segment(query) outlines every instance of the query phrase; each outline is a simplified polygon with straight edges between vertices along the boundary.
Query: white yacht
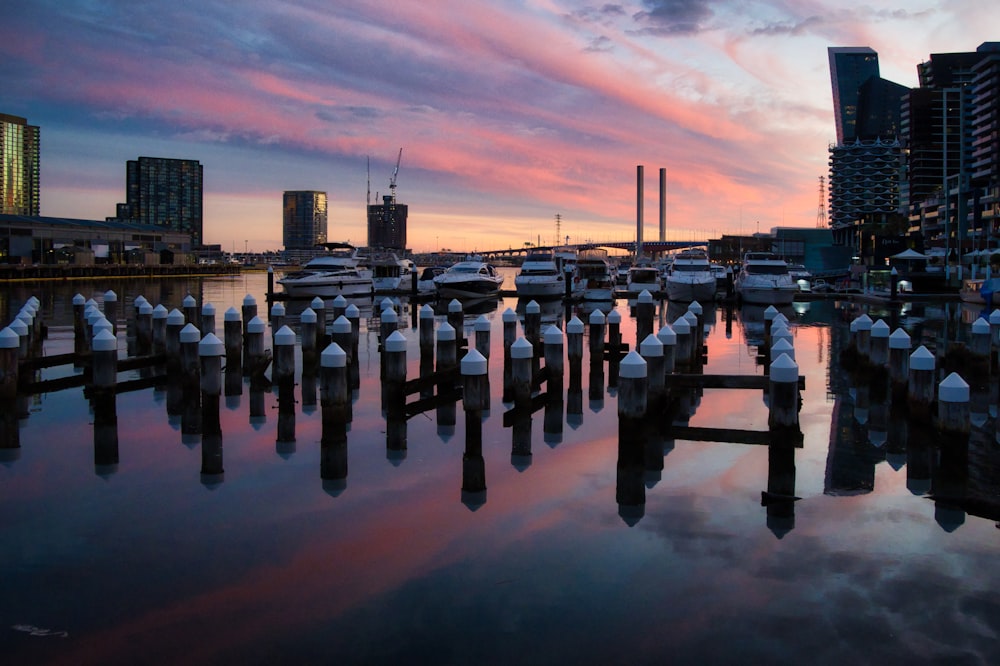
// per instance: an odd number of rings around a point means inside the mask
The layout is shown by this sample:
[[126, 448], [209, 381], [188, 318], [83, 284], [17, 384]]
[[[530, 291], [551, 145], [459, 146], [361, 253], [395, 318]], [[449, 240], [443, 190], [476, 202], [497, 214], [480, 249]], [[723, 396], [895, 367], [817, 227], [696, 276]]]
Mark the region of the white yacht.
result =
[[712, 271], [707, 255], [703, 250], [693, 249], [679, 252], [675, 256], [666, 279], [665, 289], [669, 301], [690, 302], [694, 301], [705, 302], [713, 301], [716, 295], [717, 283], [716, 275]]
[[731, 269], [718, 263], [710, 262], [710, 269], [716, 280], [716, 298], [724, 298], [728, 296], [729, 284], [732, 278]]
[[555, 255], [551, 252], [534, 251], [528, 254], [514, 280], [516, 293], [519, 298], [557, 298], [565, 295], [565, 278], [556, 261]]
[[445, 272], [433, 279], [439, 298], [448, 299], [452, 298], [463, 299], [497, 297], [504, 279], [491, 264], [487, 264], [477, 257], [471, 257], [453, 265]]
[[734, 281], [735, 291], [741, 302], [768, 305], [787, 305], [792, 303], [795, 295], [800, 289], [789, 274], [787, 262], [771, 252], [748, 252], [745, 256], [741, 269]]
[[637, 297], [643, 290], [648, 291], [652, 295], [656, 295], [660, 293], [660, 274], [658, 269], [654, 266], [633, 266], [628, 269], [626, 280], [626, 289], [630, 298]]
[[368, 261], [373, 275], [373, 285], [375, 293], [382, 293], [396, 291], [400, 289], [408, 289], [415, 269], [413, 261], [407, 258], [399, 258], [394, 252], [387, 252], [374, 254]]
[[330, 251], [314, 258], [305, 264], [301, 270], [288, 273], [276, 281], [290, 297], [316, 297], [327, 298], [361, 296], [367, 296], [373, 294], [373, 278], [371, 270], [360, 266], [361, 261], [355, 248]]
[[417, 289], [419, 294], [430, 294], [436, 292], [436, 285], [433, 279], [447, 271], [448, 267], [444, 266], [430, 266], [422, 269], [418, 278]]
[[603, 301], [610, 302], [614, 300], [614, 280], [608, 258], [607, 251], [599, 248], [589, 248], [581, 251], [577, 259], [577, 270], [583, 285], [582, 299], [588, 301]]

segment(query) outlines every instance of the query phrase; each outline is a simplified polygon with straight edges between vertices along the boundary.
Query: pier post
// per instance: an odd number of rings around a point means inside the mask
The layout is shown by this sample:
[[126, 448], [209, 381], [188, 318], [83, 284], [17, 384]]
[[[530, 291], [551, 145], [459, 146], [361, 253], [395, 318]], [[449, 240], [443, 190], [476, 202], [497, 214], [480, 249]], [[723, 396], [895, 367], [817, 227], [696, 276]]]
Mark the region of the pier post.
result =
[[685, 312], [684, 317], [690, 325], [691, 345], [691, 350], [690, 367], [695, 368], [700, 366], [701, 362], [701, 353], [703, 341], [703, 331], [699, 326], [699, 320], [697, 315], [689, 309]]
[[621, 349], [621, 335], [620, 331], [621, 315], [617, 310], [612, 310], [607, 317], [609, 355], [613, 363], [617, 363], [620, 359]]
[[[404, 390], [407, 373], [406, 338], [399, 330], [395, 330], [386, 337], [383, 342], [385, 370], [384, 401], [386, 412], [386, 440], [387, 452], [401, 452], [407, 450], [407, 428], [405, 412], [406, 396]], [[383, 315], [395, 310], [383, 310]]]
[[872, 319], [866, 314], [862, 314], [854, 320], [855, 328], [855, 339], [857, 351], [862, 358], [869, 359], [871, 348], [871, 331], [873, 324]]
[[989, 316], [989, 321], [991, 333], [991, 369], [995, 369], [998, 365], [998, 350], [1000, 350], [1000, 309], [994, 309]]
[[873, 365], [877, 367], [882, 367], [886, 365], [888, 361], [888, 346], [890, 334], [890, 326], [882, 319], [878, 319], [873, 324], [870, 330], [870, 360]]
[[582, 378], [583, 342], [585, 327], [583, 322], [574, 315], [566, 325], [567, 335], [567, 357], [569, 368], [569, 379], [567, 395], [567, 424], [576, 430], [582, 423], [583, 406], [582, 391]]
[[786, 340], [790, 346], [794, 346], [794, 337], [787, 325], [784, 321], [776, 319], [772, 325], [770, 339], [771, 343], [768, 352], [767, 360], [768, 364], [767, 370], [772, 362], [777, 358], [777, 354], [773, 350], [774, 345], [781, 340]]
[[675, 356], [675, 366], [683, 368], [689, 368], [692, 355], [692, 337], [690, 324], [686, 317], [682, 316], [676, 319], [671, 327], [676, 335]]
[[911, 339], [904, 329], [898, 328], [889, 336], [889, 376], [892, 389], [891, 394], [893, 404], [901, 404], [905, 399], [907, 391], [907, 385], [909, 378], [909, 364], [911, 351]]
[[341, 294], [334, 298], [332, 304], [331, 317], [333, 321], [346, 314], [346, 309], [348, 305], [346, 298]]
[[553, 325], [546, 329], [543, 336], [543, 352], [547, 376], [547, 393], [551, 396], [561, 396], [564, 384], [564, 335], [561, 329]]
[[273, 377], [275, 383], [293, 382], [295, 370], [295, 350], [296, 336], [294, 331], [287, 325], [282, 325], [281, 329], [274, 333], [274, 362]]
[[222, 371], [222, 359], [226, 352], [223, 342], [213, 333], [208, 333], [198, 342], [198, 353], [200, 368], [199, 378], [200, 386], [203, 395], [213, 395], [217, 397], [222, 393], [221, 379]]
[[971, 428], [970, 411], [970, 391], [969, 386], [958, 374], [953, 372], [938, 385], [938, 397], [937, 424], [942, 433], [946, 435], [958, 435], [966, 438], [970, 433]]
[[[359, 350], [360, 334], [360, 310], [355, 304], [351, 303], [344, 310], [344, 317], [350, 322], [351, 328], [351, 335], [350, 339], [351, 347], [350, 357], [355, 368], [357, 368], [357, 362]], [[352, 377], [352, 386], [356, 387], [355, 378]]]
[[655, 312], [655, 308], [653, 296], [648, 290], [644, 289], [638, 296], [636, 307], [636, 348], [650, 335], [653, 334], [653, 325]]
[[331, 342], [321, 354], [320, 381], [320, 394], [322, 417], [323, 438], [327, 438], [327, 429], [338, 423], [343, 424], [352, 420], [351, 395], [347, 373], [348, 357], [346, 352], [337, 342]]
[[463, 405], [466, 427], [465, 447], [462, 464], [463, 469], [461, 495], [463, 504], [474, 510], [486, 502], [485, 461], [482, 452], [482, 414], [489, 406], [488, 364], [486, 358], [474, 347], [462, 358], [460, 371], [464, 380]]
[[418, 340], [421, 359], [433, 359], [435, 338], [434, 323], [434, 314], [433, 309], [429, 304], [425, 304], [420, 307], [418, 325]]
[[[225, 354], [225, 345], [213, 332], [208, 332], [198, 344], [198, 353], [200, 361], [200, 380], [202, 415], [202, 438], [201, 442], [202, 456], [201, 472], [204, 482], [217, 483], [224, 472], [223, 463], [222, 434], [219, 410], [220, 408], [222, 358]], [[206, 323], [203, 316], [202, 323]]]
[[355, 361], [353, 354], [352, 333], [352, 326], [350, 321], [343, 314], [333, 322], [332, 329], [331, 342], [339, 347], [346, 357], [346, 364], [349, 368]]
[[[674, 372], [675, 366], [677, 338], [676, 333], [669, 324], [664, 324], [657, 333], [657, 337], [663, 345], [664, 371], [665, 376], [668, 376]], [[665, 388], [669, 389], [669, 383], [665, 383]]]
[[152, 340], [154, 353], [161, 353], [165, 351], [166, 347], [166, 329], [169, 313], [165, 306], [159, 304], [152, 310]]
[[226, 356], [226, 362], [227, 368], [231, 366], [239, 366], [241, 359], [243, 341], [243, 327], [239, 312], [234, 307], [230, 307], [224, 314], [224, 341]]
[[95, 388], [102, 389], [113, 389], [117, 382], [117, 337], [108, 330], [101, 330], [93, 339], [91, 347], [93, 364], [92, 373], [92, 383]]
[[[19, 359], [26, 359], [29, 354], [29, 330], [27, 324], [21, 319], [15, 318], [8, 327], [18, 336], [18, 355]], [[88, 343], [86, 348], [89, 353], [90, 344]]]
[[768, 305], [763, 314], [764, 320], [764, 344], [765, 348], [769, 349], [772, 343], [771, 336], [771, 331], [775, 318], [779, 313], [778, 309], [773, 305]]
[[480, 414], [484, 411], [489, 409], [490, 403], [488, 373], [488, 361], [478, 350], [472, 349], [461, 359], [460, 370], [463, 380], [463, 407], [466, 412], [474, 412]]
[[169, 361], [180, 362], [180, 333], [185, 325], [185, 321], [183, 313], [177, 309], [173, 309], [168, 315], [165, 328], [166, 334], [165, 339], [166, 353]]
[[215, 335], [216, 331], [216, 307], [211, 303], [204, 303], [201, 309], [200, 322], [200, 329], [204, 335], [212, 334]]
[[104, 315], [112, 324], [112, 333], [117, 335], [117, 323], [119, 315], [119, 304], [117, 295], [113, 290], [109, 290], [104, 293], [103, 300], [103, 309]]
[[17, 393], [19, 373], [19, 360], [20, 336], [8, 326], [0, 330], [0, 410], [13, 409]]
[[534, 356], [534, 347], [525, 337], [519, 337], [511, 347], [513, 398], [516, 410], [530, 410], [532, 387], [532, 360]]
[[198, 328], [193, 323], [188, 323], [178, 332], [178, 350], [179, 366], [185, 387], [191, 388], [199, 385], [200, 362], [199, 353], [199, 344], [202, 337]]
[[689, 304], [687, 311], [695, 316], [696, 321], [692, 322], [693, 346], [693, 351], [695, 359], [700, 359], [703, 351], [705, 331], [705, 319], [703, 306], [696, 300]]
[[256, 300], [253, 295], [247, 293], [243, 300], [241, 310], [243, 327], [244, 347], [246, 346], [247, 327], [253, 318], [258, 316], [258, 308]]
[[567, 324], [566, 328], [567, 346], [567, 357], [572, 365], [573, 362], [582, 363], [583, 353], [584, 324], [578, 317], [574, 315]]
[[452, 328], [454, 332], [455, 351], [457, 359], [458, 349], [464, 346], [465, 341], [464, 336], [464, 316], [462, 303], [457, 299], [453, 299], [448, 303], [447, 316], [447, 322]]
[[458, 366], [457, 355], [457, 348], [455, 343], [456, 333], [452, 325], [447, 322], [442, 322], [437, 331], [437, 345], [436, 352], [437, 362], [436, 369], [439, 373], [445, 371], [450, 370]]
[[315, 366], [318, 359], [318, 340], [317, 317], [315, 311], [310, 308], [306, 308], [300, 316], [301, 338], [301, 346], [303, 369], [303, 374], [312, 375], [315, 371]]
[[536, 358], [542, 355], [541, 320], [540, 306], [535, 300], [531, 300], [525, 305], [524, 320], [524, 337], [534, 346]]
[[382, 310], [380, 314], [379, 339], [384, 348], [385, 342], [391, 334], [399, 328], [398, 323], [398, 313], [391, 307]]
[[769, 407], [768, 424], [773, 436], [781, 440], [787, 440], [787, 435], [797, 433], [799, 429], [798, 407], [799, 403], [798, 376], [798, 366], [794, 360], [786, 354], [781, 354], [770, 364], [769, 377]]
[[509, 403], [513, 398], [511, 347], [517, 338], [517, 316], [515, 311], [508, 307], [502, 314], [503, 356], [503, 387], [502, 400]]
[[932, 408], [935, 398], [935, 374], [936, 360], [934, 354], [921, 344], [910, 356], [909, 361], [908, 392], [907, 397], [910, 416], [920, 422], [926, 423], [931, 421]]
[[79, 293], [73, 296], [72, 302], [74, 341], [74, 352], [78, 357], [86, 353], [87, 338], [85, 310], [86, 299]]
[[315, 346], [318, 355], [327, 343], [327, 317], [325, 301], [319, 297], [314, 297], [309, 306], [312, 309], [316, 316], [315, 327], [316, 335]]
[[244, 374], [248, 373], [253, 374], [259, 372], [263, 372], [265, 368], [261, 367], [265, 358], [264, 333], [267, 325], [260, 317], [254, 316], [250, 321], [245, 323], [246, 337], [246, 360], [244, 364]]
[[991, 329], [989, 322], [980, 317], [973, 322], [970, 335], [969, 350], [971, 354], [975, 357], [977, 365], [975, 375], [988, 377], [990, 373]]
[[782, 354], [786, 354], [793, 360], [795, 360], [795, 351], [792, 342], [787, 338], [781, 338], [775, 342], [771, 349], [771, 355], [773, 359], [777, 359]]
[[645, 444], [644, 434], [646, 430], [643, 422], [647, 412], [648, 386], [648, 374], [647, 363], [634, 349], [622, 359], [619, 370], [618, 427], [619, 440], [618, 445], [616, 496], [620, 516], [631, 524], [643, 516], [645, 503], [644, 466]]
[[639, 350], [641, 356], [647, 364], [647, 381], [648, 391], [647, 398], [650, 405], [660, 405], [665, 393], [664, 345], [656, 335], [650, 334], [641, 341]]
[[491, 326], [490, 322], [485, 315], [480, 315], [474, 323], [475, 348], [488, 362], [490, 355], [491, 333]]
[[182, 300], [182, 311], [186, 321], [200, 328], [200, 323], [198, 318], [199, 314], [199, 310], [197, 302], [193, 295], [189, 294]]
[[274, 346], [277, 333], [285, 324], [286, 314], [286, 310], [284, 306], [281, 302], [275, 302], [270, 309], [270, 324], [272, 339], [272, 346]]
[[606, 316], [598, 309], [594, 309], [589, 316], [589, 350], [592, 363], [596, 361], [603, 362], [605, 347], [605, 334]]

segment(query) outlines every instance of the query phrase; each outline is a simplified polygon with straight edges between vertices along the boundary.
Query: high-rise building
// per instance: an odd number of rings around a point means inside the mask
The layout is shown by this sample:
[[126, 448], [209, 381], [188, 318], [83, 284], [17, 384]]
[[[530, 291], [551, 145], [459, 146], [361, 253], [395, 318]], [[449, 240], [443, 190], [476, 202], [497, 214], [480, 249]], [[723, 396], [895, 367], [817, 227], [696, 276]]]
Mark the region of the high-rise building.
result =
[[870, 79], [879, 77], [879, 67], [877, 53], [869, 47], [829, 47], [828, 54], [833, 96], [833, 103], [838, 146], [854, 141], [857, 137], [856, 128], [858, 113], [859, 97], [862, 86]]
[[0, 113], [0, 213], [27, 216], [40, 216], [40, 189], [39, 176], [40, 150], [39, 146], [40, 128], [28, 124], [25, 118]]
[[369, 204], [367, 208], [368, 234], [368, 244], [369, 248], [400, 250], [406, 250], [408, 205], [397, 203], [393, 195], [383, 195], [383, 204]]
[[136, 160], [128, 160], [126, 171], [126, 202], [117, 206], [117, 220], [141, 224], [164, 227], [192, 235], [192, 247], [201, 246], [203, 238], [203, 166], [196, 160], [149, 157], [140, 157]]
[[316, 246], [327, 242], [328, 216], [328, 199], [326, 191], [285, 191], [283, 195], [283, 243], [286, 253], [292, 254], [299, 258], [305, 258], [314, 253]]

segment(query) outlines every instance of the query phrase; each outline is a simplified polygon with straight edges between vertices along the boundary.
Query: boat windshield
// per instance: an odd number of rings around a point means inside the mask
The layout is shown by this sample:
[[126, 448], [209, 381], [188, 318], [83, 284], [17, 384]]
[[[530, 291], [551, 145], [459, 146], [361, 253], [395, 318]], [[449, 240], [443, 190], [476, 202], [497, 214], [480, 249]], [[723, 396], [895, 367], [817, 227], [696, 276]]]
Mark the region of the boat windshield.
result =
[[779, 275], [788, 274], [787, 266], [780, 264], [749, 264], [746, 269], [748, 274], [763, 275]]
[[678, 263], [674, 263], [672, 271], [677, 272], [703, 272], [709, 270], [709, 266], [707, 265], [692, 264]]

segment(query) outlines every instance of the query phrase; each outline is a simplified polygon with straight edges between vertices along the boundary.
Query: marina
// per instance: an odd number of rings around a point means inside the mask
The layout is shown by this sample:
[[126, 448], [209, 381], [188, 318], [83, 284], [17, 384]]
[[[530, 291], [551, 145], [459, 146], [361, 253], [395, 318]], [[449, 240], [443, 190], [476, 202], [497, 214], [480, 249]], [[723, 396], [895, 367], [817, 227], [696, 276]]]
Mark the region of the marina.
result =
[[[993, 645], [997, 505], [996, 388], [990, 376], [992, 333], [980, 310], [958, 301], [867, 303], [827, 298], [772, 308], [620, 299], [608, 308], [501, 297], [477, 307], [394, 298], [264, 304], [268, 277], [259, 273], [235, 277], [81, 285], [17, 286], [3, 296], [9, 321], [35, 296], [46, 333], [39, 349], [53, 364], [36, 363], [27, 378], [37, 389], [17, 396], [16, 445], [0, 450], [0, 495], [7, 510], [1, 545], [12, 576], [0, 607], [6, 626], [2, 648], [15, 662], [193, 663], [298, 661], [496, 663], [570, 660], [582, 663], [659, 660], [782, 663], [946, 659], [989, 660]], [[968, 368], [965, 404], [960, 384], [918, 411], [893, 398], [894, 383], [871, 381], [879, 364], [900, 363], [898, 330], [930, 354], [930, 387]], [[165, 357], [145, 354], [138, 296], [170, 313], [150, 316], [149, 342], [161, 318], [163, 354], [187, 358], [203, 336], [181, 333], [190, 322], [213, 327], [220, 343], [203, 356], [218, 359], [217, 386], [187, 383], [183, 372], [163, 373]], [[102, 391], [95, 341], [88, 364], [75, 363], [77, 294], [111, 315], [114, 397]], [[345, 353], [327, 359], [317, 329]], [[239, 324], [234, 357], [226, 327]], [[733, 641], [715, 641], [721, 625]]]

